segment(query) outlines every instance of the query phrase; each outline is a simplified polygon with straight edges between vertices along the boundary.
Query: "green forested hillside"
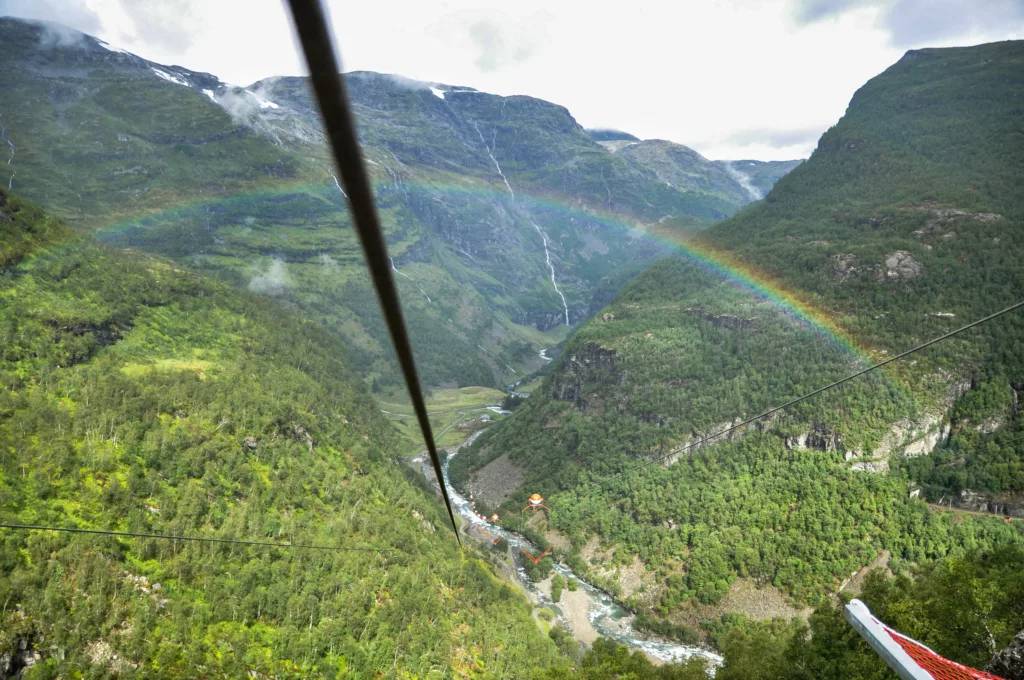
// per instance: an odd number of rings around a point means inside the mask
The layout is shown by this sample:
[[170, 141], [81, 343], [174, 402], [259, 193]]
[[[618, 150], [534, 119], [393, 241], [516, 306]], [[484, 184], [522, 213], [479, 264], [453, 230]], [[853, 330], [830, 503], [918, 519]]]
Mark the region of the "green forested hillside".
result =
[[[1018, 188], [1024, 165], [1024, 126], [1020, 114], [1019, 94], [1023, 87], [1024, 42], [1007, 42], [968, 48], [914, 51], [857, 91], [843, 120], [823, 135], [812, 158], [781, 180], [762, 204], [750, 208], [702, 237], [702, 242], [728, 252], [828, 305], [862, 342], [895, 345], [986, 311], [1012, 298], [1020, 283], [1016, 255], [1024, 206]], [[894, 252], [904, 252], [921, 266], [893, 272], [883, 261]], [[927, 315], [928, 311], [955, 314], [944, 321]]]
[[525, 601], [470, 553], [459, 552], [435, 501], [410, 480], [393, 458], [394, 435], [345, 359], [344, 345], [315, 325], [254, 295], [240, 294], [162, 261], [78, 242], [53, 243], [62, 227], [32, 207], [0, 191], [0, 225], [7, 244], [12, 236], [35, 240], [33, 251], [18, 264], [6, 257], [0, 277], [0, 516], [4, 522], [338, 546], [339, 552], [265, 548], [0, 530], [0, 659], [39, 657], [29, 677], [240, 677], [250, 671], [268, 677], [428, 677], [431, 673], [511, 677], [557, 661], [556, 647], [540, 635]]
[[[1024, 175], [1024, 124], [1019, 101], [1024, 85], [1024, 44], [1017, 41], [959, 49], [913, 51], [857, 92], [844, 119], [823, 136], [811, 160], [782, 179], [765, 201], [701, 237], [703, 244], [753, 264], [828, 307], [863, 344], [895, 352], [1017, 301], [1024, 286], [1022, 270], [1024, 207], [1019, 188]], [[973, 379], [973, 389], [947, 414], [955, 431], [936, 456], [906, 461], [904, 466], [933, 500], [969, 489], [995, 494], [1020, 493], [1022, 486], [1015, 394], [1024, 384], [1024, 327], [1017, 313], [972, 333], [967, 342], [936, 348], [929, 356], [941, 355], [948, 370]], [[894, 253], [903, 262], [892, 268]]]
[[[979, 667], [1024, 624], [1024, 523], [931, 509], [924, 500], [1024, 498], [1024, 428], [1017, 395], [1024, 386], [1024, 318], [1017, 312], [722, 439], [690, 447], [709, 434], [1018, 300], [1023, 288], [1024, 42], [913, 52], [863, 87], [805, 163], [710, 162], [683, 146], [583, 130], [564, 107], [369, 72], [347, 76], [425, 387], [502, 384], [532, 372], [533, 394], [450, 463], [452, 481], [472, 491], [499, 457], [477, 507], [502, 513], [505, 527], [522, 532], [641, 615], [634, 624], [711, 644], [724, 654], [721, 678], [893, 678], [841, 618], [837, 604], [856, 589], [879, 617], [956, 660]], [[43, 25], [0, 17], [0, 135], [10, 146], [7, 182], [60, 217], [0, 190], [0, 522], [329, 546], [311, 550], [0, 529], [0, 677], [248, 677], [704, 678], [703, 662], [660, 666], [605, 640], [584, 651], [495, 574], [473, 545], [459, 551], [431, 488], [400, 462], [401, 441], [370, 392], [398, 387], [387, 338], [303, 78], [271, 78], [240, 89], [207, 74], [154, 64], [83, 36], [50, 45]], [[790, 620], [737, 616], [739, 584], [776, 599]], [[684, 248], [648, 267], [668, 247], [631, 227], [645, 223]], [[519, 512], [534, 491], [544, 494], [549, 513]], [[563, 342], [550, 369], [536, 350]], [[764, 201], [740, 207], [777, 182]], [[818, 607], [802, 624], [801, 607]]]
[[[0, 271], [0, 522], [336, 546], [335, 552], [0, 530], [0, 595], [6, 604], [0, 618], [0, 670], [26, 678], [81, 677], [379, 677], [705, 678], [702, 661], [656, 667], [639, 653], [600, 639], [585, 653], [557, 627], [545, 641], [520, 594], [497, 580], [483, 561], [454, 547], [443, 512], [393, 460], [394, 435], [343, 358], [344, 348], [316, 325], [266, 302], [153, 258], [78, 242], [58, 220], [0, 190], [0, 226], [6, 243], [21, 244]], [[954, 560], [910, 580], [869, 582], [866, 598], [885, 618], [953, 657], [979, 666], [983, 654], [945, 633], [950, 606], [969, 618], [971, 636], [989, 627], [998, 646], [1020, 625], [1018, 554], [1006, 553], [984, 561]], [[791, 677], [798, 667], [842, 668], [846, 677], [888, 677], [875, 657], [826, 604], [811, 620], [813, 646], [798, 627], [750, 623], [733, 617], [713, 625], [714, 639], [725, 652], [724, 677]], [[962, 591], [964, 570], [975, 572], [976, 591]], [[776, 659], [773, 676], [757, 661], [767, 651]], [[970, 536], [974, 547], [991, 543], [991, 531]], [[807, 522], [822, 499], [806, 496]], [[985, 609], [994, 587], [1003, 596], [996, 608]], [[856, 676], [847, 669], [873, 668], [872, 675]]]
[[[920, 482], [939, 483], [931, 474], [964, 476], [984, 489], [1019, 490], [1014, 392], [1024, 381], [1024, 319], [1015, 313], [783, 413], [724, 442], [684, 451], [690, 442], [1018, 300], [1024, 287], [1021, 184], [1024, 173], [1024, 123], [1019, 104], [1024, 88], [1024, 43], [1011, 42], [968, 48], [914, 51], [856, 92], [845, 117], [823, 136], [813, 156], [780, 180], [765, 200], [691, 238], [682, 255], [659, 263], [632, 280], [612, 303], [570, 338], [557, 371], [521, 409], [478, 441], [472, 454], [455, 460], [452, 475], [472, 485], [472, 471], [505, 453], [526, 479], [503, 508], [521, 507], [525, 494], [541, 490], [552, 509], [550, 524], [570, 538], [573, 565], [614, 575], [637, 555], [654, 576], [652, 588], [635, 595], [637, 605], [670, 618], [690, 601], [717, 602], [737, 578], [772, 584], [804, 602], [820, 603], [854, 571], [889, 549], [896, 565], [1023, 541], [1022, 527], [996, 518], [960, 518], [936, 514], [910, 495], [906, 469]], [[928, 473], [928, 463], [899, 457], [945, 447], [949, 424], [962, 468]], [[597, 486], [607, 476], [655, 456], [667, 456], [662, 463]], [[786, 298], [809, 310], [810, 325], [775, 304]], [[595, 535], [610, 557], [582, 558], [584, 548]], [[751, 286], [771, 292], [767, 298], [750, 294]]]

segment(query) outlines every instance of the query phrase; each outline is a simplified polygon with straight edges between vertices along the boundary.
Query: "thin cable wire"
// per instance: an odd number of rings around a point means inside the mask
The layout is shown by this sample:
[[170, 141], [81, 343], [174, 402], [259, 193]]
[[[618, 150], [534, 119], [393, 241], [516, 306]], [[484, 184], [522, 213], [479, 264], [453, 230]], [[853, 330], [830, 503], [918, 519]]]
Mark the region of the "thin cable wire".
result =
[[287, 544], [268, 542], [200, 537], [113, 531], [37, 525], [29, 525], [0, 523], [0, 528], [15, 530], [36, 530], [57, 532], [104, 535], [141, 538], [215, 543], [234, 544], [269, 547], [334, 551], [350, 551], [379, 553], [384, 551], [367, 548], [355, 548], [305, 544]]
[[374, 198], [360, 149], [354, 121], [320, 0], [289, 0], [292, 15], [308, 65], [326, 133], [345, 187], [350, 208], [380, 303], [441, 491], [458, 542], [461, 547], [458, 526], [444, 480], [440, 459], [433, 436], [397, 291], [391, 271], [390, 260], [375, 208]]
[[671, 456], [680, 454], [711, 440], [728, 434], [736, 430], [845, 383], [956, 335], [969, 329], [999, 317], [1024, 306], [1024, 299], [997, 312], [956, 329], [846, 377], [763, 412], [753, 417], [689, 444], [679, 449], [644, 462], [595, 482], [596, 486], [600, 488], [620, 477], [627, 475]]

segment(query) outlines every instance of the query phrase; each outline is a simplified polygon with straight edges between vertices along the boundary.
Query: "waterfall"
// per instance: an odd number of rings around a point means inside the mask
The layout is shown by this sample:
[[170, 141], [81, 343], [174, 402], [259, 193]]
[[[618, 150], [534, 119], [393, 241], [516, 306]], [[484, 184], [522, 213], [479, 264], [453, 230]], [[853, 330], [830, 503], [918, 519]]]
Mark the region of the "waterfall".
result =
[[[525, 209], [519, 208], [541, 237], [543, 245], [546, 265], [550, 274], [550, 279], [554, 289], [560, 299], [563, 306], [565, 325], [570, 326], [569, 313], [566, 298], [557, 284], [555, 271], [550, 254], [548, 238], [543, 230], [529, 215]], [[490, 147], [486, 142], [475, 121], [473, 124], [484, 147], [495, 167], [497, 172], [504, 182], [514, 205], [516, 201], [514, 192], [508, 180], [502, 170]]]

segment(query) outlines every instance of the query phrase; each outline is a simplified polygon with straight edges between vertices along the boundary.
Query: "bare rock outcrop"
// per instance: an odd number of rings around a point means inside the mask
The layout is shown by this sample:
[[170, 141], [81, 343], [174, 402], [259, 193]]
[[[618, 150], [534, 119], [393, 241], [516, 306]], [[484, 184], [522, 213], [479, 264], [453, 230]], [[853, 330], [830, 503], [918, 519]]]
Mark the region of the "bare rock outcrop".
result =
[[987, 495], [967, 489], [961, 491], [959, 497], [953, 498], [951, 503], [952, 507], [971, 511], [1024, 519], [1024, 499], [1018, 500], [994, 499]]
[[908, 281], [921, 275], [924, 270], [924, 265], [915, 259], [908, 251], [893, 251], [885, 256], [882, 265], [858, 265], [856, 256], [851, 253], [842, 253], [833, 255], [829, 258], [826, 268], [827, 273], [833, 278], [842, 283], [868, 275], [872, 275], [877, 282], [897, 282]]
[[947, 441], [951, 433], [951, 427], [945, 415], [953, 405], [955, 400], [967, 392], [973, 387], [970, 379], [954, 379], [940, 401], [937, 412], [926, 412], [913, 419], [903, 419], [893, 424], [889, 432], [871, 453], [871, 460], [886, 460], [891, 454], [896, 453], [911, 457], [930, 454], [934, 449]]
[[855, 255], [848, 253], [843, 253], [832, 255], [829, 259], [827, 267], [830, 275], [841, 283], [851, 280], [859, 276], [864, 272], [864, 268], [855, 265], [856, 259]]
[[22, 677], [23, 672], [35, 666], [42, 658], [41, 654], [33, 648], [32, 640], [27, 637], [20, 637], [12, 644], [12, 648], [6, 651], [0, 651], [0, 678], [15, 678]]
[[877, 459], [886, 458], [893, 453], [901, 451], [903, 455], [914, 457], [931, 453], [936, 447], [948, 439], [950, 432], [950, 427], [948, 423], [943, 423], [944, 416], [936, 413], [926, 413], [916, 420], [906, 419], [899, 421], [893, 425], [889, 433], [884, 437], [879, 445], [872, 453], [872, 458]]
[[821, 424], [815, 424], [809, 431], [795, 435], [787, 436], [784, 443], [788, 449], [811, 449], [821, 451], [844, 451], [843, 438], [840, 434]]
[[906, 281], [918, 277], [923, 271], [923, 264], [914, 259], [908, 251], [896, 251], [886, 256], [882, 267], [876, 269], [875, 278], [879, 281]]
[[[950, 228], [958, 224], [963, 232], [976, 229], [978, 225], [995, 222], [1004, 218], [1000, 215], [995, 213], [975, 213], [953, 208], [933, 209], [929, 206], [923, 206], [916, 209], [929, 211], [930, 215], [926, 222], [918, 229], [913, 232], [914, 236], [925, 242], [931, 241], [946, 242], [957, 239], [957, 233]], [[996, 244], [1000, 240], [998, 236], [992, 239]], [[925, 245], [926, 249], [932, 247]]]
[[586, 397], [587, 387], [602, 384], [618, 385], [621, 379], [617, 370], [618, 362], [616, 351], [604, 348], [596, 343], [585, 343], [566, 358], [561, 372], [554, 381], [552, 395], [554, 399], [573, 403], [580, 411], [586, 411], [589, 405]]
[[1006, 424], [1007, 418], [1006, 414], [998, 414], [987, 419], [974, 427], [984, 434], [991, 434]]
[[314, 443], [311, 437], [303, 427], [293, 423], [292, 428], [292, 436], [294, 440], [306, 444], [309, 453], [313, 453]]
[[989, 663], [985, 671], [1008, 680], [1024, 680], [1024, 631], [1020, 631], [1013, 639], [1008, 646], [996, 654]]

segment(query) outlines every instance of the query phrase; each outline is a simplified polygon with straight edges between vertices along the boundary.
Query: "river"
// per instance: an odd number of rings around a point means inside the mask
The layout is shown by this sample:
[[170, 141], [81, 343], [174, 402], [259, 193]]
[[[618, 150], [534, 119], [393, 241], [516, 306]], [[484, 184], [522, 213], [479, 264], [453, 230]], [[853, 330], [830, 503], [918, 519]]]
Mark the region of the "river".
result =
[[[588, 603], [588, 619], [595, 630], [602, 636], [642, 651], [650, 657], [665, 662], [683, 661], [693, 656], [702, 656], [710, 662], [709, 667], [713, 671], [722, 661], [722, 657], [703, 648], [660, 641], [632, 629], [633, 615], [614, 601], [610, 596], [574, 574], [566, 565], [556, 563], [554, 569], [567, 580], [573, 578], [579, 582], [579, 590], [587, 595]], [[513, 559], [517, 567], [514, 573], [518, 584], [536, 600], [561, 613], [558, 603], [552, 602], [530, 579], [521, 563], [519, 548], [536, 555], [540, 552], [532, 543], [519, 534], [489, 523], [477, 515], [470, 501], [463, 497], [448, 481], [448, 466], [451, 459], [465, 446], [471, 444], [480, 433], [477, 432], [458, 448], [452, 452], [442, 465], [445, 483], [455, 511], [467, 522], [479, 528], [483, 528], [496, 538], [500, 536], [508, 542]], [[583, 641], [566, 616], [559, 614], [559, 622], [579, 640]], [[429, 465], [424, 454], [416, 462], [420, 463], [419, 469], [431, 478], [432, 474], [422, 464]]]

